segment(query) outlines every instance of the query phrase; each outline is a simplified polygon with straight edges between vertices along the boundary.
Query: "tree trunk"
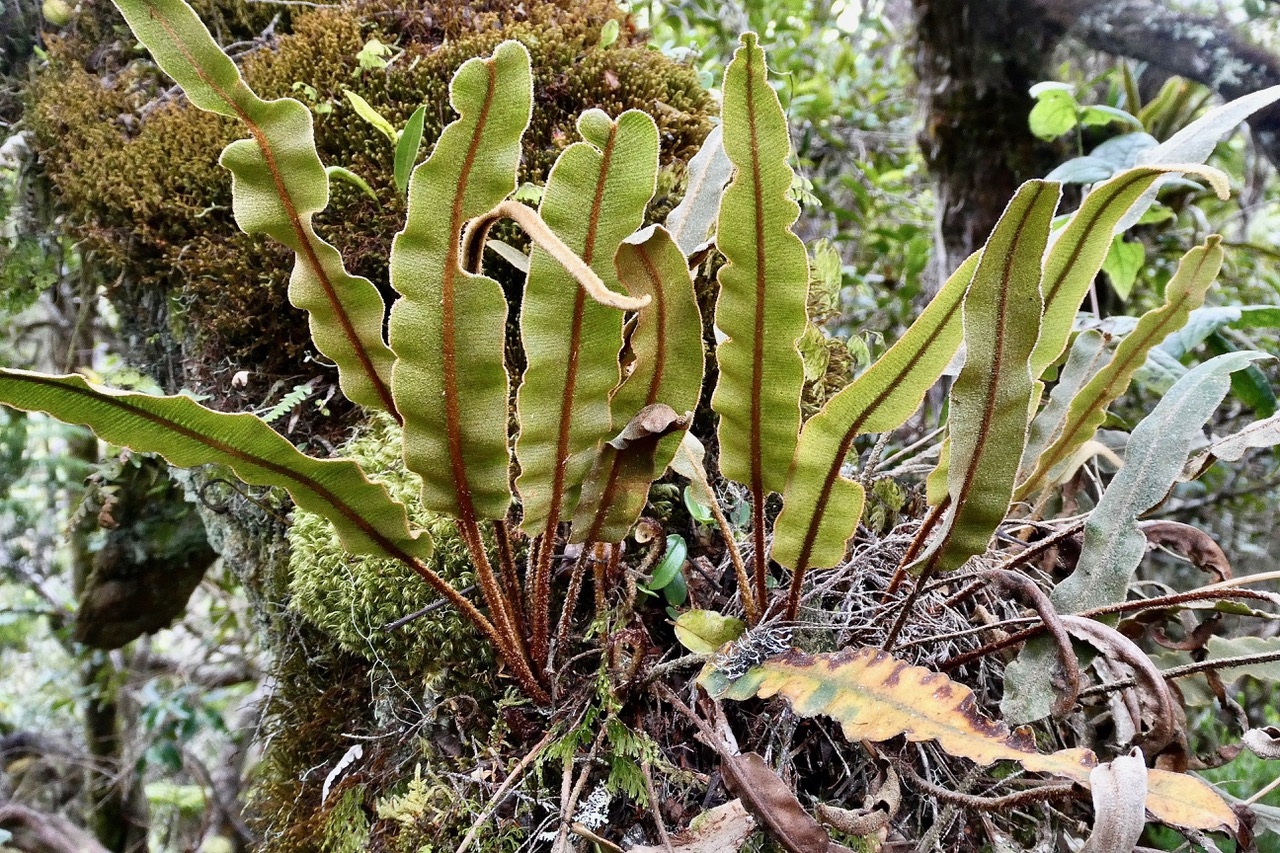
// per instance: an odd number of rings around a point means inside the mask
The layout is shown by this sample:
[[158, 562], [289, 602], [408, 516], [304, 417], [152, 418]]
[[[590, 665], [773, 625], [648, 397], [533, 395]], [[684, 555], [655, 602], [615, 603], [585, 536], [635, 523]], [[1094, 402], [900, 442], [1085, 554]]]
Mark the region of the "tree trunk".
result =
[[981, 247], [1019, 184], [1048, 171], [1054, 164], [1053, 148], [1032, 136], [1026, 119], [1034, 102], [1027, 89], [1049, 76], [1048, 61], [1053, 39], [1039, 20], [1039, 12], [1018, 0], [913, 0], [916, 23], [916, 68], [925, 120], [919, 143], [935, 182], [936, 204], [943, 256], [938, 259], [943, 278], [974, 250]]

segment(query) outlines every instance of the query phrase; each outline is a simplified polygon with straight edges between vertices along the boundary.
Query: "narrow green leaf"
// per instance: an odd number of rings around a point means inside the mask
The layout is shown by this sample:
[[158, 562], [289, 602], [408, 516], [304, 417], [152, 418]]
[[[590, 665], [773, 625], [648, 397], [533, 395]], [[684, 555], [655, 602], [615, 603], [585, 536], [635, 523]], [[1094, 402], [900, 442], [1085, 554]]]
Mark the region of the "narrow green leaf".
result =
[[688, 166], [685, 194], [681, 201], [668, 215], [665, 223], [675, 241], [685, 255], [691, 255], [706, 242], [715, 224], [725, 186], [732, 175], [733, 166], [724, 149], [722, 126], [717, 125], [710, 132]]
[[682, 416], [664, 404], [659, 403], [641, 409], [618, 436], [603, 445], [589, 474], [582, 487], [581, 496], [573, 521], [571, 542], [621, 542], [628, 534], [643, 510], [651, 482], [665, 470], [665, 463], [660, 468], [655, 459], [660, 444], [667, 435], [679, 441], [678, 434], [688, 429], [692, 419], [691, 411]]
[[1088, 381], [1092, 379], [1106, 363], [1107, 349], [1107, 338], [1098, 330], [1088, 330], [1080, 333], [1072, 347], [1067, 361], [1045, 407], [1033, 419], [1020, 468], [1025, 471], [1030, 472], [1051, 441], [1059, 435], [1067, 417], [1069, 407]]
[[394, 126], [360, 95], [348, 89], [343, 89], [344, 94], [358, 115], [366, 122], [385, 136], [394, 145], [397, 141], [397, 136]]
[[799, 432], [803, 366], [797, 344], [807, 324], [808, 258], [802, 242], [791, 230], [800, 208], [788, 195], [795, 174], [787, 163], [791, 145], [782, 106], [768, 82], [764, 55], [754, 34], [745, 34], [725, 75], [723, 106], [724, 147], [736, 173], [721, 201], [717, 230], [717, 245], [728, 261], [718, 274], [720, 289], [716, 307], [716, 325], [727, 339], [716, 348], [720, 375], [711, 405], [719, 416], [720, 465], [723, 475], [748, 486], [758, 502], [767, 492], [782, 491]]
[[988, 241], [964, 302], [963, 315], [966, 362], [951, 392], [949, 427], [951, 451], [948, 479], [949, 506], [935, 538], [914, 568], [928, 573], [953, 571], [974, 555], [984, 553], [993, 533], [1008, 511], [1019, 464], [1026, 441], [1030, 404], [1034, 390], [1029, 361], [1038, 336], [1042, 304], [1040, 294], [1041, 266], [1053, 215], [1060, 195], [1060, 185], [1031, 180], [1013, 197]]
[[338, 179], [346, 182], [354, 186], [377, 203], [377, 195], [369, 184], [359, 175], [344, 167], [333, 165], [325, 168], [326, 176], [330, 179]]
[[407, 223], [393, 243], [390, 264], [391, 285], [403, 296], [392, 308], [389, 337], [398, 357], [391, 385], [405, 422], [405, 457], [408, 468], [423, 477], [423, 502], [430, 510], [475, 519], [504, 517], [509, 506], [507, 422], [508, 380], [504, 362], [507, 301], [497, 281], [464, 271], [459, 267], [460, 235], [466, 222], [491, 210], [515, 189], [521, 137], [532, 112], [532, 86], [529, 54], [521, 44], [510, 40], [499, 45], [491, 57], [472, 59], [462, 65], [451, 83], [451, 103], [460, 116], [443, 130], [429, 159], [415, 168], [410, 179]]
[[233, 173], [233, 210], [237, 223], [247, 233], [265, 233], [289, 247], [298, 255], [288, 291], [292, 304], [309, 313], [312, 336], [319, 351], [338, 366], [342, 392], [360, 405], [396, 412], [388, 386], [393, 355], [382, 339], [384, 304], [372, 282], [347, 273], [338, 250], [315, 235], [311, 218], [328, 204], [329, 182], [315, 148], [311, 112], [292, 98], [264, 102], [246, 86], [233, 62], [219, 48], [189, 6], [181, 0], [118, 0], [117, 4], [136, 36], [151, 52], [162, 69], [180, 85], [192, 103], [201, 109], [240, 119], [252, 137], [232, 143], [224, 151], [220, 162]]
[[285, 488], [297, 505], [332, 522], [345, 548], [352, 553], [408, 559], [431, 556], [430, 537], [410, 532], [405, 507], [391, 498], [383, 487], [369, 482], [357, 464], [348, 460], [320, 460], [305, 455], [259, 419], [248, 413], [230, 414], [211, 411], [185, 396], [160, 397], [105, 388], [91, 384], [79, 375], [53, 376], [17, 370], [0, 370], [0, 402], [26, 411], [40, 411], [66, 423], [84, 423], [102, 440], [141, 452], [158, 453], [176, 467], [223, 464], [247, 484]]
[[406, 190], [413, 167], [416, 163], [424, 130], [425, 114], [425, 104], [413, 112], [407, 122], [396, 143], [394, 155], [394, 183], [398, 192], [403, 194]]
[[1054, 235], [1044, 266], [1043, 296], [1045, 305], [1040, 338], [1033, 354], [1031, 366], [1033, 377], [1038, 379], [1048, 367], [1057, 361], [1065, 349], [1080, 305], [1109, 253], [1112, 239], [1120, 223], [1158, 179], [1171, 172], [1192, 172], [1208, 179], [1224, 199], [1227, 193], [1226, 177], [1218, 170], [1184, 164], [1180, 166], [1146, 166], [1124, 171], [1091, 191], [1065, 227]]
[[955, 271], [899, 341], [857, 379], [827, 402], [823, 409], [805, 424], [794, 455], [785, 490], [783, 508], [775, 523], [772, 558], [797, 571], [835, 566], [844, 557], [847, 541], [853, 534], [860, 518], [865, 493], [862, 486], [840, 474], [855, 439], [862, 434], [884, 432], [897, 428], [913, 414], [956, 352], [962, 336], [960, 303], [978, 265], [980, 254], [975, 252]]
[[[523, 507], [522, 527], [533, 536], [573, 514], [582, 483], [592, 466], [598, 444], [611, 435], [613, 428], [609, 397], [620, 381], [618, 355], [622, 342], [622, 313], [592, 300], [563, 266], [541, 248], [533, 249], [521, 312], [521, 334], [528, 362], [517, 398], [520, 426], [515, 453], [522, 469], [517, 484]], [[584, 141], [571, 145], [559, 157], [548, 178], [539, 211], [547, 226], [595, 271], [611, 290], [621, 291], [613, 261], [621, 242], [642, 224], [644, 210], [656, 187], [659, 131], [648, 114], [630, 110], [614, 121], [598, 109], [581, 115], [577, 125]]]
[[1124, 393], [1137, 370], [1143, 365], [1152, 349], [1171, 332], [1181, 327], [1186, 321], [1191, 311], [1201, 305], [1221, 266], [1224, 255], [1220, 237], [1214, 235], [1185, 255], [1167, 287], [1165, 304], [1144, 314], [1134, 329], [1122, 340], [1110, 362], [1096, 374], [1072, 401], [1055, 439], [1040, 456], [1033, 471], [1017, 489], [1016, 499], [1023, 499], [1053, 480], [1057, 469], [1094, 435], [1105, 419], [1107, 407]]
[[[613, 394], [611, 405], [614, 423], [624, 423], [645, 407], [663, 402], [679, 413], [696, 409], [701, 392], [705, 364], [701, 317], [692, 280], [684, 255], [669, 233], [660, 226], [650, 226], [628, 237], [618, 248], [614, 259], [619, 281], [629, 295], [638, 298], [651, 296], [651, 305], [638, 313], [630, 339], [633, 360], [630, 371]], [[680, 439], [674, 436], [661, 443], [656, 459], [659, 473], [669, 465]]]

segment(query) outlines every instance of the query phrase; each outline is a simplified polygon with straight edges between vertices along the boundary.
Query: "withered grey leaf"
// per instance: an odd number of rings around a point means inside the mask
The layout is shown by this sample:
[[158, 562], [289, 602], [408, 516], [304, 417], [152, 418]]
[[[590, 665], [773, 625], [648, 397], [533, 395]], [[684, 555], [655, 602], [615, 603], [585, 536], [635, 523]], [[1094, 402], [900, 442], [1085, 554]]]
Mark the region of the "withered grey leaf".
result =
[[1147, 795], [1147, 770], [1140, 750], [1134, 748], [1129, 754], [1097, 766], [1091, 771], [1090, 780], [1095, 816], [1093, 829], [1080, 853], [1129, 853], [1133, 851], [1146, 823], [1145, 802]]
[[1280, 729], [1275, 726], [1266, 726], [1246, 731], [1242, 737], [1242, 741], [1250, 750], [1261, 758], [1269, 760], [1280, 759]]
[[[738, 798], [705, 812], [694, 819], [688, 830], [671, 836], [671, 850], [675, 853], [737, 853], [747, 839], [756, 828], [757, 824]], [[663, 846], [637, 846], [629, 849], [626, 853], [669, 853]]]
[[1215, 581], [1219, 582], [1232, 578], [1232, 571], [1228, 558], [1215, 540], [1206, 532], [1188, 524], [1166, 520], [1147, 520], [1138, 525], [1150, 544], [1167, 547], [1183, 555], [1198, 568], [1215, 576]]

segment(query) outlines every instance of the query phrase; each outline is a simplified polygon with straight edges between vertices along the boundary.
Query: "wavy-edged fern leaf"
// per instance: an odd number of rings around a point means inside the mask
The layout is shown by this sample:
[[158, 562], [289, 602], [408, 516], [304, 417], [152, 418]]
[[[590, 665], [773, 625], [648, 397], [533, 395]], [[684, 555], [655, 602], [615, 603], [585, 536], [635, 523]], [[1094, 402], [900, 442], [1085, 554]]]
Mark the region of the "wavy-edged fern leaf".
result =
[[1053, 480], [1054, 472], [1094, 435], [1105, 419], [1107, 407], [1127, 389], [1134, 374], [1144, 363], [1149, 352], [1170, 334], [1186, 324], [1191, 311], [1201, 305], [1221, 266], [1224, 256], [1220, 237], [1213, 235], [1201, 246], [1192, 249], [1182, 258], [1175, 274], [1167, 286], [1164, 304], [1145, 313], [1134, 328], [1121, 342], [1109, 362], [1075, 395], [1059, 423], [1048, 427], [1052, 440], [1034, 462], [1034, 468], [1016, 490], [1015, 499], [1022, 499]]
[[252, 137], [230, 143], [219, 161], [233, 174], [233, 210], [237, 223], [247, 233], [266, 233], [297, 253], [288, 293], [293, 304], [309, 313], [311, 333], [318, 350], [338, 366], [341, 390], [352, 402], [396, 413], [389, 385], [394, 356], [381, 337], [385, 303], [370, 281], [347, 273], [339, 251], [316, 235], [311, 218], [328, 206], [329, 180], [315, 147], [312, 114], [304, 105], [293, 99], [263, 101], [246, 86], [233, 62], [219, 49], [204, 25], [183, 0], [115, 0], [134, 33], [151, 52], [162, 69], [179, 83], [192, 103], [201, 109], [241, 120]]
[[[528, 362], [517, 397], [520, 430], [515, 449], [521, 472], [516, 484], [522, 500], [523, 528], [533, 536], [573, 514], [581, 485], [593, 463], [597, 444], [610, 437], [612, 423], [609, 396], [620, 381], [618, 354], [622, 344], [622, 312], [593, 301], [556, 259], [535, 245], [521, 309], [521, 334]], [[642, 111], [627, 111], [615, 121], [598, 109], [582, 114], [577, 124], [584, 141], [569, 146], [558, 158], [548, 178], [539, 210], [544, 223], [614, 291], [620, 290], [613, 258], [620, 244], [643, 223], [644, 210], [655, 189], [658, 159], [658, 130], [652, 119]]]
[[398, 359], [392, 374], [392, 390], [404, 420], [405, 464], [423, 479], [423, 502], [429, 509], [470, 520], [504, 518], [509, 506], [507, 423], [508, 381], [504, 360], [507, 301], [497, 281], [464, 271], [459, 264], [459, 242], [464, 223], [491, 210], [515, 190], [521, 138], [532, 113], [532, 83], [529, 52], [519, 42], [505, 41], [487, 58], [470, 59], [457, 70], [450, 87], [451, 103], [460, 116], [443, 130], [430, 157], [414, 169], [410, 180], [407, 222], [393, 244], [390, 262], [391, 285], [402, 295], [391, 311], [390, 340]]
[[754, 33], [745, 34], [725, 74], [722, 116], [725, 149], [735, 173], [721, 200], [715, 243], [728, 262], [719, 270], [715, 323], [726, 339], [716, 348], [719, 376], [711, 406], [719, 416], [720, 466], [723, 475], [746, 485], [752, 494], [756, 598], [765, 602], [765, 499], [768, 493], [782, 490], [798, 437], [804, 371], [798, 343], [807, 325], [808, 258], [804, 245], [791, 229], [800, 209], [788, 194], [795, 176], [787, 161], [791, 149], [785, 117], [777, 95], [768, 83], [765, 56]]
[[966, 362], [952, 390], [949, 429], [951, 444], [948, 475], [949, 506], [938, 533], [914, 568], [925, 573], [951, 571], [985, 550], [993, 533], [1008, 511], [1018, 467], [1025, 446], [1033, 384], [1029, 362], [1038, 337], [1042, 306], [1040, 293], [1041, 263], [1060, 192], [1059, 184], [1031, 180], [1013, 197], [988, 241], [964, 301], [963, 315]]
[[177, 467], [224, 464], [247, 484], [284, 487], [297, 505], [332, 521], [345, 548], [355, 554], [381, 555], [411, 561], [431, 555], [430, 537], [410, 531], [404, 506], [390, 498], [384, 487], [369, 482], [357, 464], [348, 460], [320, 460], [305, 455], [254, 415], [221, 413], [205, 408], [184, 395], [162, 397], [113, 390], [91, 384], [79, 375], [55, 376], [0, 368], [0, 402], [23, 410], [43, 412], [67, 423], [83, 423], [103, 440], [141, 452], [158, 453]]
[[783, 508], [774, 525], [773, 558], [800, 577], [808, 569], [835, 566], [844, 556], [848, 539], [853, 535], [859, 521], [865, 495], [863, 487], [839, 473], [858, 435], [894, 430], [909, 418], [957, 351], [962, 335], [960, 308], [981, 255], [976, 252], [961, 264], [897, 343], [847, 387], [837, 394], [803, 428], [786, 485]]

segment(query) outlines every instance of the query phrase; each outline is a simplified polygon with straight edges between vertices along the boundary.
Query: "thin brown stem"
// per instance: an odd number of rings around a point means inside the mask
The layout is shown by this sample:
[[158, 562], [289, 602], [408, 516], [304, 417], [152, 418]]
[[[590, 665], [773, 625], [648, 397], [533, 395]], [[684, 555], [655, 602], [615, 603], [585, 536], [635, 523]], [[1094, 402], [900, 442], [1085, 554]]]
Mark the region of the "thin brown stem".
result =
[[907, 576], [906, 568], [914, 562], [924, 548], [933, 529], [941, 519], [950, 504], [949, 496], [931, 509], [900, 561], [899, 565], [885, 592], [882, 603], [887, 603], [888, 597], [895, 593]]
[[912, 588], [903, 601], [896, 619], [881, 646], [882, 650], [887, 653], [892, 651], [895, 642], [903, 629], [913, 610], [915, 603], [921, 592], [923, 584], [930, 578], [933, 572], [933, 565], [925, 567], [924, 571], [916, 580]]
[[906, 763], [899, 763], [899, 768], [914, 786], [944, 802], [951, 803], [967, 808], [984, 811], [990, 811], [1008, 809], [1031, 803], [1076, 796], [1082, 792], [1074, 783], [1043, 785], [1003, 796], [991, 797], [962, 793], [939, 786], [922, 777]]
[[531, 649], [533, 659], [540, 668], [547, 665], [549, 652], [551, 580], [551, 564], [555, 549], [556, 532], [558, 524], [554, 516], [549, 516], [546, 530], [540, 538], [540, 546], [537, 552], [537, 559], [532, 572], [531, 609], [532, 636]]
[[515, 628], [521, 636], [528, 637], [528, 629], [521, 587], [511, 545], [511, 530], [506, 521], [500, 519], [493, 522], [504, 597], [509, 605]]
[[1053, 640], [1062, 666], [1065, 679], [1064, 689], [1054, 702], [1053, 715], [1058, 718], [1066, 716], [1073, 708], [1080, 692], [1080, 670], [1067, 629], [1048, 596], [1030, 578], [1013, 572], [994, 570], [987, 575], [994, 582], [1005, 589], [1020, 593], [1036, 611]]
[[473, 518], [463, 518], [458, 520], [460, 534], [476, 568], [478, 581], [486, 604], [490, 611], [496, 633], [502, 637], [502, 642], [498, 646], [517, 678], [526, 689], [536, 701], [549, 702], [550, 698], [534, 674], [523, 638], [516, 630], [511, 617], [508, 603], [502, 593], [487, 554], [478, 525]]
[[[1085, 618], [1166, 608], [1194, 601], [1198, 601], [1237, 598], [1274, 602], [1273, 598], [1267, 594], [1249, 590], [1216, 589], [1212, 590], [1199, 590], [1155, 598], [1124, 602], [1083, 611], [1075, 615]], [[1047, 630], [1043, 623], [1018, 631], [973, 650], [961, 654], [942, 662], [938, 667], [941, 672], [951, 671], [981, 658], [1034, 637]]]
[[753, 519], [752, 523], [754, 586], [754, 596], [759, 605], [761, 615], [768, 611], [766, 537], [765, 530], [765, 495], [762, 488], [753, 494]]
[[[564, 649], [568, 644], [570, 628], [574, 611], [576, 609], [587, 564], [597, 565], [602, 562], [595, 554], [596, 543], [583, 543], [582, 550], [572, 569], [570, 581], [557, 627], [555, 649]], [[554, 669], [554, 660], [549, 660], [548, 669]]]
[[718, 502], [714, 499], [709, 507], [719, 528], [735, 572], [740, 594], [748, 624], [753, 626], [759, 622], [761, 614], [752, 591], [752, 583], [734, 536], [734, 531]]

